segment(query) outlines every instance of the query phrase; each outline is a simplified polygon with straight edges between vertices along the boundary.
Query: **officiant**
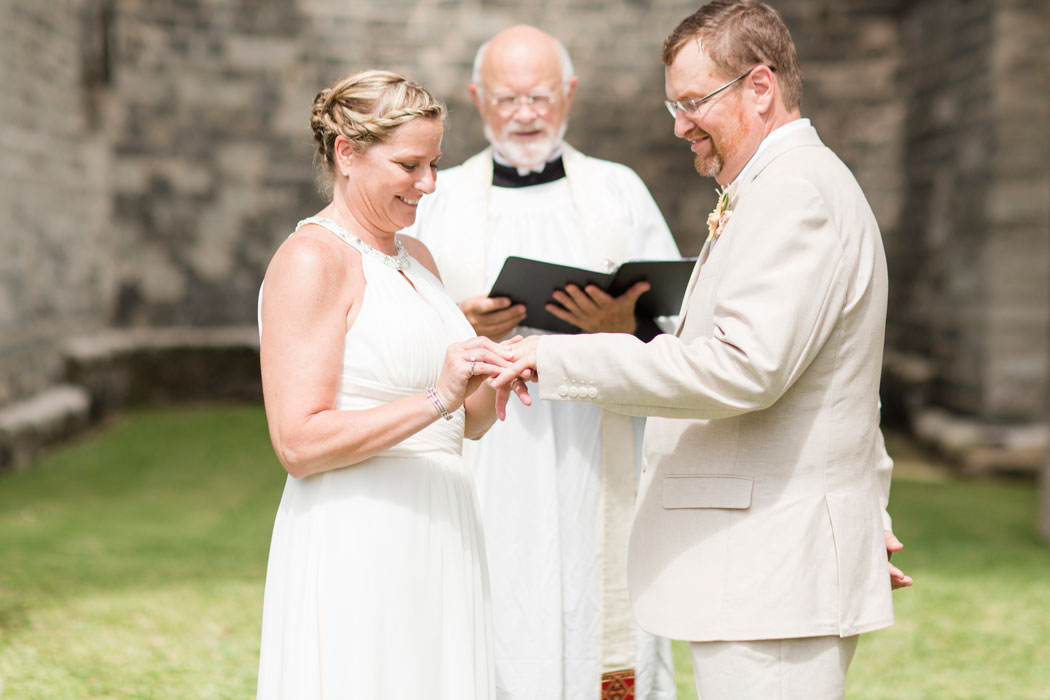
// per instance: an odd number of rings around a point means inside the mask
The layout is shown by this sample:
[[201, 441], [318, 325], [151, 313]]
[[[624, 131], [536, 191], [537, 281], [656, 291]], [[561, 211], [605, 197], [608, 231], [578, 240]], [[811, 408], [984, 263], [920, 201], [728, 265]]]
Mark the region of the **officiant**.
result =
[[[669, 643], [641, 631], [634, 621], [627, 598], [625, 570], [626, 542], [633, 509], [640, 452], [641, 420], [604, 412], [591, 405], [539, 401], [530, 409], [512, 405], [511, 416], [466, 450], [477, 483], [491, 578], [498, 697], [525, 700], [596, 700], [606, 694], [660, 700], [675, 696]], [[420, 238], [432, 251], [446, 287], [478, 333], [499, 340], [514, 332], [530, 334], [542, 331], [517, 326], [525, 316], [524, 306], [486, 296], [508, 255], [602, 271], [628, 260], [680, 258], [679, 252], [658, 207], [641, 179], [628, 166], [583, 155], [563, 140], [577, 81], [570, 57], [561, 42], [536, 28], [518, 25], [500, 32], [478, 49], [469, 91], [482, 118], [489, 147], [460, 165], [440, 172], [435, 193], [421, 201], [415, 225], [406, 231]], [[635, 301], [650, 287], [642, 281], [615, 298], [594, 287], [567, 286], [546, 309], [584, 332], [636, 332]]]

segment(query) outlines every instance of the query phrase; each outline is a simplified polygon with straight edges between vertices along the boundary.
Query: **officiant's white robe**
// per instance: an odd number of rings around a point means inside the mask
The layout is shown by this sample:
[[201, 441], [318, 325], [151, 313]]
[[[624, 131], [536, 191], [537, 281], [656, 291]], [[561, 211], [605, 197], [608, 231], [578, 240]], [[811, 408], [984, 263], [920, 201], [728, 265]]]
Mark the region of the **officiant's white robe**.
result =
[[[539, 401], [527, 409], [512, 401], [507, 420], [494, 426], [483, 439], [464, 448], [478, 486], [491, 579], [498, 697], [527, 700], [597, 700], [602, 671], [633, 667], [636, 672], [636, 698], [650, 700], [675, 697], [670, 644], [637, 629], [626, 598], [625, 556], [640, 454], [642, 422], [582, 404]], [[633, 259], [677, 259], [680, 254], [661, 214], [642, 180], [627, 166], [585, 156], [566, 145], [562, 154], [567, 178], [544, 184], [518, 188], [492, 187], [492, 155], [489, 149], [438, 175], [436, 193], [423, 197], [415, 225], [406, 232], [419, 237], [433, 253], [447, 289], [456, 301], [487, 294], [506, 257], [513, 255], [599, 270]], [[520, 327], [520, 334], [540, 332]]]

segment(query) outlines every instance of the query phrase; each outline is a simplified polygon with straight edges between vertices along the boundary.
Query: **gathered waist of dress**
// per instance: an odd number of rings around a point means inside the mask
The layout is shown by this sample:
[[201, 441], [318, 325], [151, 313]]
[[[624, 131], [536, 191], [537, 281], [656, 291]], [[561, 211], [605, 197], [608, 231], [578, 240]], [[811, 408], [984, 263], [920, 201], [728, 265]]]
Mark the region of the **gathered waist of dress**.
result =
[[[452, 420], [439, 419], [422, 430], [376, 456], [418, 455], [436, 452], [444, 453], [461, 454], [465, 422], [465, 411], [461, 408], [453, 414]], [[409, 396], [423, 393], [425, 389], [391, 386], [363, 379], [344, 375], [341, 380], [340, 388], [335, 407], [338, 410], [364, 410], [378, 407]]]

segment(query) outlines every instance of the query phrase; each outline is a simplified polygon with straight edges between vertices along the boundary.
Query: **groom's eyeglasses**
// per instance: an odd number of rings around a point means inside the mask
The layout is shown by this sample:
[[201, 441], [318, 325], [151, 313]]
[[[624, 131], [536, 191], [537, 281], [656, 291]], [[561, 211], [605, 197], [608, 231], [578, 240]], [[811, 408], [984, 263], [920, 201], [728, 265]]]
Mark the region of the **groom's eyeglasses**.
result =
[[[677, 112], [680, 111], [687, 116], [696, 114], [699, 110], [701, 106], [739, 81], [744, 79], [760, 66], [754, 66], [746, 72], [723, 85], [712, 92], [702, 97], [698, 98], [675, 101], [665, 100], [665, 105], [673, 118], [677, 118]], [[766, 66], [774, 73], [777, 69], [773, 66]]]

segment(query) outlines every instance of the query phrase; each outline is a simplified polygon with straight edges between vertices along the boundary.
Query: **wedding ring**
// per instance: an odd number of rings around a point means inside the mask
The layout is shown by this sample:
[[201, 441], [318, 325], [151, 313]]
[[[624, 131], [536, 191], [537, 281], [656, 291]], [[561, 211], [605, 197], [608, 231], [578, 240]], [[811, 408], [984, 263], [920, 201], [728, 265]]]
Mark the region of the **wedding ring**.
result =
[[473, 377], [475, 372], [475, 365], [476, 359], [474, 355], [469, 358], [470, 362], [470, 376]]

